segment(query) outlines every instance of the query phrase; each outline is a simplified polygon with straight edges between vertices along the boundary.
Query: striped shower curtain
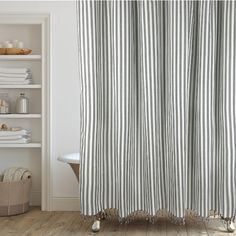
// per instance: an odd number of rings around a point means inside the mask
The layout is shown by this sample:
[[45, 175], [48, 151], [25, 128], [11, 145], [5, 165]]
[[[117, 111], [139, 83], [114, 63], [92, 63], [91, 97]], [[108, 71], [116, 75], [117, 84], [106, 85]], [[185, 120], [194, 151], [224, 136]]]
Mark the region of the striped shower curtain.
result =
[[236, 3], [232, 1], [86, 1], [79, 1], [77, 6], [78, 14], [79, 60], [81, 87], [81, 162], [80, 193], [81, 213], [90, 217], [105, 209], [116, 209], [120, 217], [124, 218], [137, 211], [142, 211], [151, 216], [155, 216], [161, 209], [165, 209], [176, 217], [184, 218], [187, 208], [206, 218], [212, 209], [224, 217], [234, 218], [236, 203], [236, 57]]

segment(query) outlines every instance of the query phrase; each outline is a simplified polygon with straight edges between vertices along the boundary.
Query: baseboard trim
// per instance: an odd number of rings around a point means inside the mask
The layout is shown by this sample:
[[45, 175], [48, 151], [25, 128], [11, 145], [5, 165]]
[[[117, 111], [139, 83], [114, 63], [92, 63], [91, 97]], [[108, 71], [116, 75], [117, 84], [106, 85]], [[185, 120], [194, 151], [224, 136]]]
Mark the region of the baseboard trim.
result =
[[54, 197], [52, 200], [52, 211], [79, 211], [80, 209], [80, 203], [79, 198], [68, 198], [58, 197]]

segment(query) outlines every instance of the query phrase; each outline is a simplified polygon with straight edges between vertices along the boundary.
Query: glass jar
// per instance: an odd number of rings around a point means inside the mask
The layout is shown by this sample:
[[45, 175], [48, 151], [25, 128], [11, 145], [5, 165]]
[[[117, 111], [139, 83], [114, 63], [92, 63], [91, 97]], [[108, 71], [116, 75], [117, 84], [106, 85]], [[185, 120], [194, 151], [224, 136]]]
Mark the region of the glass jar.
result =
[[0, 114], [9, 114], [10, 112], [10, 99], [8, 95], [8, 93], [2, 92], [4, 93], [0, 93]]
[[25, 95], [24, 93], [21, 93], [19, 97], [17, 98], [16, 105], [16, 113], [21, 114], [25, 114], [29, 113], [29, 100]]

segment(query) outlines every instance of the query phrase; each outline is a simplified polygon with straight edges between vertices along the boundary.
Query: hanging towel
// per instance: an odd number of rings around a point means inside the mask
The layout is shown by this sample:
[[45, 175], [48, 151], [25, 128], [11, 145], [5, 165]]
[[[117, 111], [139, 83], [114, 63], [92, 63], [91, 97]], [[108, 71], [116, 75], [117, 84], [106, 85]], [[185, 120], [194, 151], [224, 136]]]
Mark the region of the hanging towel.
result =
[[8, 168], [8, 169], [4, 171], [3, 180], [3, 182], [16, 181], [24, 180], [30, 178], [32, 175], [32, 173], [28, 170], [24, 168], [20, 167], [11, 167], [13, 168]]

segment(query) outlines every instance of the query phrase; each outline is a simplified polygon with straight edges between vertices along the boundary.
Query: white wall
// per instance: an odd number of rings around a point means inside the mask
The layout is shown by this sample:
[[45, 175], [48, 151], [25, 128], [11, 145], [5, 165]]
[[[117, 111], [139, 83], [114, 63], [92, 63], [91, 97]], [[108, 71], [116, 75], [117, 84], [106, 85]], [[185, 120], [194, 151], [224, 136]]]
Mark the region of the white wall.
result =
[[51, 188], [52, 210], [74, 210], [78, 209], [78, 185], [75, 177], [70, 167], [57, 161], [57, 157], [62, 154], [80, 151], [79, 150], [79, 92], [78, 63], [77, 58], [76, 11], [76, 5], [75, 1], [62, 1], [58, 2], [52, 1], [39, 1], [35, 2], [31, 1], [0, 1], [0, 12], [35, 13], [51, 13], [51, 108], [52, 120], [51, 129], [52, 133], [51, 160], [52, 190]]

